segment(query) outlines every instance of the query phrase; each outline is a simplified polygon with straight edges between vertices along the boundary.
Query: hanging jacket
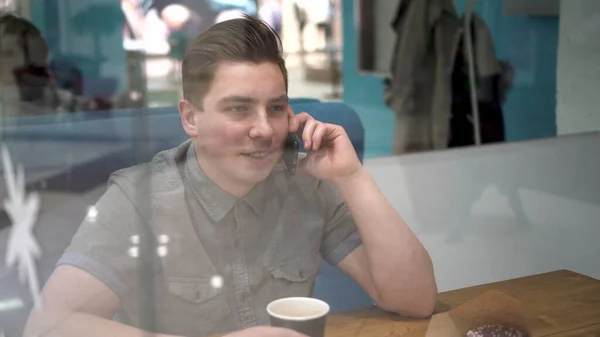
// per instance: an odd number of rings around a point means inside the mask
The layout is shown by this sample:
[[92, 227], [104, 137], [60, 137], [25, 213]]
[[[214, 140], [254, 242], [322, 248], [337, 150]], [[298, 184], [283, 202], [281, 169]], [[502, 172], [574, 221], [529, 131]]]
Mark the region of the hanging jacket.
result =
[[[482, 144], [488, 143], [501, 142], [505, 140], [505, 132], [502, 105], [512, 84], [514, 70], [507, 62], [499, 61], [496, 57], [494, 45], [490, 30], [483, 19], [477, 13], [472, 13], [470, 20], [472, 36], [474, 64], [476, 82], [475, 85], [479, 118], [479, 130]], [[451, 127], [448, 147], [466, 146], [475, 144], [473, 108], [471, 102], [467, 52], [465, 45], [465, 35], [463, 30], [456, 59], [453, 75], [453, 95]], [[462, 16], [462, 27], [466, 25], [467, 16]]]
[[397, 13], [392, 23], [392, 27], [397, 35], [391, 63], [391, 78], [386, 79], [385, 103], [396, 112], [395, 132], [393, 150], [394, 154], [443, 148], [448, 144], [452, 95], [451, 90], [451, 75], [459, 36], [460, 24], [451, 0], [401, 0]]

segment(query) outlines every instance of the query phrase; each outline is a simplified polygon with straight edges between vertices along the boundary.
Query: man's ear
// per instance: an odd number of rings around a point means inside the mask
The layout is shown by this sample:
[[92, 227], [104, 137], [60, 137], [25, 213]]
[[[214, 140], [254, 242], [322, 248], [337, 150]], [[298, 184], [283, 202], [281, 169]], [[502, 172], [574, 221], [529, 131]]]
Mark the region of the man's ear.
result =
[[185, 99], [181, 99], [178, 105], [178, 108], [183, 128], [187, 135], [193, 138], [195, 138], [197, 135], [196, 119], [195, 118], [196, 110], [193, 104]]

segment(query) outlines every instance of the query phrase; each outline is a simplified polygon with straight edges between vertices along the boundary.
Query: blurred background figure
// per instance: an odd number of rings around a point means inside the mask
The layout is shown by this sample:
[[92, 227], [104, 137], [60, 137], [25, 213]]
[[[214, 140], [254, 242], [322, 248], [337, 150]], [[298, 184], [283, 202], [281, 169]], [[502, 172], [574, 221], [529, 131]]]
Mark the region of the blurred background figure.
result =
[[316, 26], [319, 32], [319, 39], [321, 42], [322, 48], [332, 41], [331, 40], [333, 34], [334, 4], [333, 0], [302, 0], [310, 22]]
[[[129, 91], [114, 96], [98, 95], [83, 95], [83, 76], [81, 70], [69, 62], [51, 60], [48, 45], [46, 40], [38, 28], [29, 21], [14, 14], [5, 13], [0, 16], [0, 118], [79, 112], [137, 106], [139, 99]], [[4, 125], [11, 124], [7, 120], [3, 120]]]
[[229, 20], [242, 17], [245, 12], [241, 10], [237, 9], [231, 9], [229, 10], [225, 10], [219, 13], [215, 19], [215, 23], [218, 23]]
[[252, 15], [256, 15], [256, 4], [254, 0], [121, 0], [121, 6], [126, 19], [123, 35], [124, 39], [125, 49], [132, 50], [142, 50], [148, 53], [164, 55], [168, 54], [170, 46], [169, 40], [173, 38], [180, 38], [182, 34], [186, 34], [188, 39], [192, 39], [212, 25], [218, 22], [239, 16], [242, 12]]
[[216, 14], [212, 12], [207, 0], [121, 0], [121, 6], [125, 16], [124, 39], [126, 49], [144, 50], [146, 52], [154, 54], [169, 54], [169, 39], [176, 33], [183, 33], [189, 35], [196, 35], [214, 23]]
[[183, 26], [192, 18], [192, 12], [185, 6], [177, 4], [167, 6], [162, 12], [165, 22], [172, 30], [168, 36], [169, 52], [169, 57], [173, 62], [172, 69], [173, 79], [178, 81], [180, 70], [180, 66], [187, 46], [191, 38], [188, 33], [182, 30]]
[[259, 9], [259, 18], [264, 21], [272, 27], [277, 33], [280, 37], [282, 34], [282, 5], [281, 0], [262, 0]]
[[1, 117], [35, 115], [63, 112], [90, 110], [95, 109], [97, 105], [96, 101], [77, 96], [74, 92], [59, 88], [50, 69], [48, 45], [38, 28], [28, 21], [13, 14], [3, 14], [0, 18], [0, 83]]

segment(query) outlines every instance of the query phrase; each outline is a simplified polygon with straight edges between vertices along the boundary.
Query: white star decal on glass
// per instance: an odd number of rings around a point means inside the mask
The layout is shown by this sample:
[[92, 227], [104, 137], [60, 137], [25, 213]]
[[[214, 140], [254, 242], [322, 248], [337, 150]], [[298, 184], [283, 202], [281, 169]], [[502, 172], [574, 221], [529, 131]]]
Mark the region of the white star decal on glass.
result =
[[13, 164], [8, 149], [2, 145], [2, 157], [4, 172], [4, 177], [8, 194], [8, 198], [3, 201], [3, 205], [11, 221], [10, 233], [5, 262], [7, 267], [11, 268], [17, 265], [18, 269], [19, 279], [22, 284], [27, 283], [30, 293], [35, 304], [39, 305], [39, 297], [40, 289], [35, 260], [39, 258], [42, 253], [36, 238], [33, 233], [33, 228], [36, 223], [40, 205], [39, 195], [36, 192], [27, 194], [25, 187], [24, 168], [20, 165], [13, 170]]

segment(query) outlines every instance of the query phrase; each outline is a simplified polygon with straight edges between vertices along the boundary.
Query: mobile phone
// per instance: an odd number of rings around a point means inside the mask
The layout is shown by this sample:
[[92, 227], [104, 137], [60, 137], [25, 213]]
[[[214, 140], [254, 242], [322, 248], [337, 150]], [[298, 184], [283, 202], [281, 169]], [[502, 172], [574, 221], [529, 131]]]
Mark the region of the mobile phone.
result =
[[285, 144], [283, 156], [283, 160], [286, 167], [286, 171], [289, 176], [293, 176], [296, 172], [297, 164], [298, 160], [299, 146], [299, 141], [297, 135], [293, 133], [289, 133]]

